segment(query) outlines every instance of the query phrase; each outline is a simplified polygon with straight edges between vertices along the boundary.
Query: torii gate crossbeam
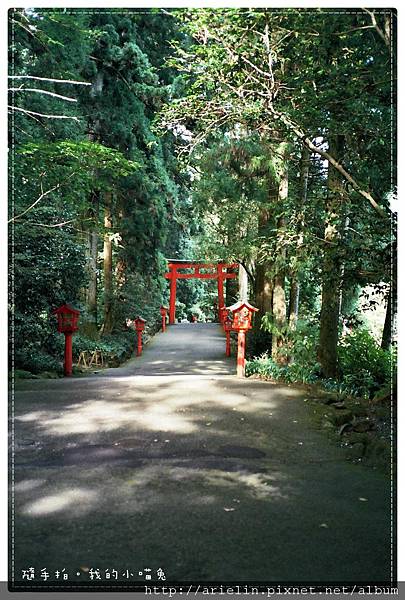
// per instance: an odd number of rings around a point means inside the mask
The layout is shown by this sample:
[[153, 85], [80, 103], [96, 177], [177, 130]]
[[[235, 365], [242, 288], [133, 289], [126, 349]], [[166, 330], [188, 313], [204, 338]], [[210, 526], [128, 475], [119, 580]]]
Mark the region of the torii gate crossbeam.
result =
[[175, 324], [175, 309], [176, 297], [177, 279], [189, 279], [193, 278], [202, 279], [217, 279], [218, 291], [218, 308], [220, 319], [222, 318], [222, 313], [221, 309], [225, 307], [224, 294], [224, 280], [237, 278], [237, 272], [233, 272], [240, 266], [236, 263], [227, 263], [221, 262], [215, 263], [207, 263], [196, 261], [191, 261], [172, 259], [168, 261], [168, 271], [165, 276], [170, 282], [169, 324]]

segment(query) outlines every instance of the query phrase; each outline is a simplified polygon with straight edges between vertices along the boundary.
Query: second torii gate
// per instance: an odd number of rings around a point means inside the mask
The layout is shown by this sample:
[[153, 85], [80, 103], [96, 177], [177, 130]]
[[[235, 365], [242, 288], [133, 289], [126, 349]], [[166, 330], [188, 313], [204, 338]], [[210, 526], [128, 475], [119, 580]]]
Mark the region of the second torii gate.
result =
[[176, 259], [168, 260], [168, 272], [164, 275], [170, 282], [169, 324], [175, 324], [175, 309], [176, 297], [177, 279], [189, 279], [193, 278], [204, 279], [217, 279], [218, 291], [218, 309], [220, 320], [222, 319], [222, 313], [221, 309], [225, 307], [224, 294], [224, 280], [237, 278], [238, 275], [236, 271], [239, 266], [236, 262], [230, 264], [221, 262], [215, 263], [207, 263], [196, 261], [189, 261]]

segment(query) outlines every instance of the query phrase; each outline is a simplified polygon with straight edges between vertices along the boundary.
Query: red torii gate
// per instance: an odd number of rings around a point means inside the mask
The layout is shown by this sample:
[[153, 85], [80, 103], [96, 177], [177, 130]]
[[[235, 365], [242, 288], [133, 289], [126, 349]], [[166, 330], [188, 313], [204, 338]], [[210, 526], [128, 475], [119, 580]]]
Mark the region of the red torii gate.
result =
[[237, 272], [228, 272], [228, 269], [238, 269], [238, 263], [232, 263], [230, 264], [221, 262], [215, 263], [207, 263], [196, 261], [191, 261], [176, 259], [168, 259], [168, 265], [169, 271], [164, 275], [170, 282], [170, 294], [169, 317], [169, 324], [175, 324], [175, 307], [176, 297], [177, 279], [189, 279], [193, 278], [204, 279], [217, 279], [218, 291], [218, 308], [220, 319], [222, 315], [221, 309], [225, 307], [224, 294], [224, 280], [237, 278]]

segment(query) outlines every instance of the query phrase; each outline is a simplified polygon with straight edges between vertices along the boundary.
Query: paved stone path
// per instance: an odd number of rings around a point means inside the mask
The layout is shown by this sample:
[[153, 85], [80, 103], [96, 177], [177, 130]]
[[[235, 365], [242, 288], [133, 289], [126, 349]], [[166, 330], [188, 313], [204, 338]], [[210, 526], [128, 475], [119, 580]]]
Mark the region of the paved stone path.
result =
[[170, 327], [165, 334], [159, 334], [146, 346], [142, 357], [132, 359], [122, 367], [87, 377], [58, 380], [19, 381], [14, 400], [15, 456], [14, 461], [15, 528], [13, 558], [16, 579], [21, 579], [21, 568], [66, 569], [74, 582], [87, 580], [89, 568], [128, 570], [134, 574], [132, 581], [144, 582], [138, 571], [164, 569], [168, 581], [232, 582], [243, 581], [306, 582], [389, 581], [391, 569], [390, 481], [377, 471], [345, 462], [343, 451], [335, 446], [314, 426], [305, 390], [254, 380], [235, 378], [235, 359], [224, 357], [225, 341], [218, 324], [185, 324]]

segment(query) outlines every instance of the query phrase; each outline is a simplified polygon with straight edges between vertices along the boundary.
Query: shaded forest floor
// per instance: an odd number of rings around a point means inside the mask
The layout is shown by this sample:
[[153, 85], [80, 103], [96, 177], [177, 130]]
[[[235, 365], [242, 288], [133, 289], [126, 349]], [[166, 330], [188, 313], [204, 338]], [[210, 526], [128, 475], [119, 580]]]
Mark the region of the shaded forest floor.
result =
[[157, 335], [147, 346], [142, 357], [90, 377], [65, 380], [21, 380], [12, 399], [13, 425], [10, 442], [14, 448], [13, 488], [15, 504], [14, 546], [12, 552], [15, 580], [21, 584], [21, 570], [29, 568], [69, 571], [69, 586], [89, 581], [89, 569], [117, 569], [123, 584], [127, 581], [121, 574], [127, 569], [134, 574], [129, 583], [145, 583], [144, 570], [150, 567], [153, 581], [159, 568], [164, 570], [168, 582], [205, 581], [343, 582], [347, 581], [388, 582], [391, 576], [392, 523], [391, 518], [391, 479], [380, 471], [347, 461], [345, 452], [320, 431], [314, 408], [316, 402], [328, 411], [328, 405], [309, 397], [307, 389], [250, 379], [238, 380], [234, 375], [234, 359], [225, 359], [223, 334], [217, 324], [171, 326], [167, 333]]

